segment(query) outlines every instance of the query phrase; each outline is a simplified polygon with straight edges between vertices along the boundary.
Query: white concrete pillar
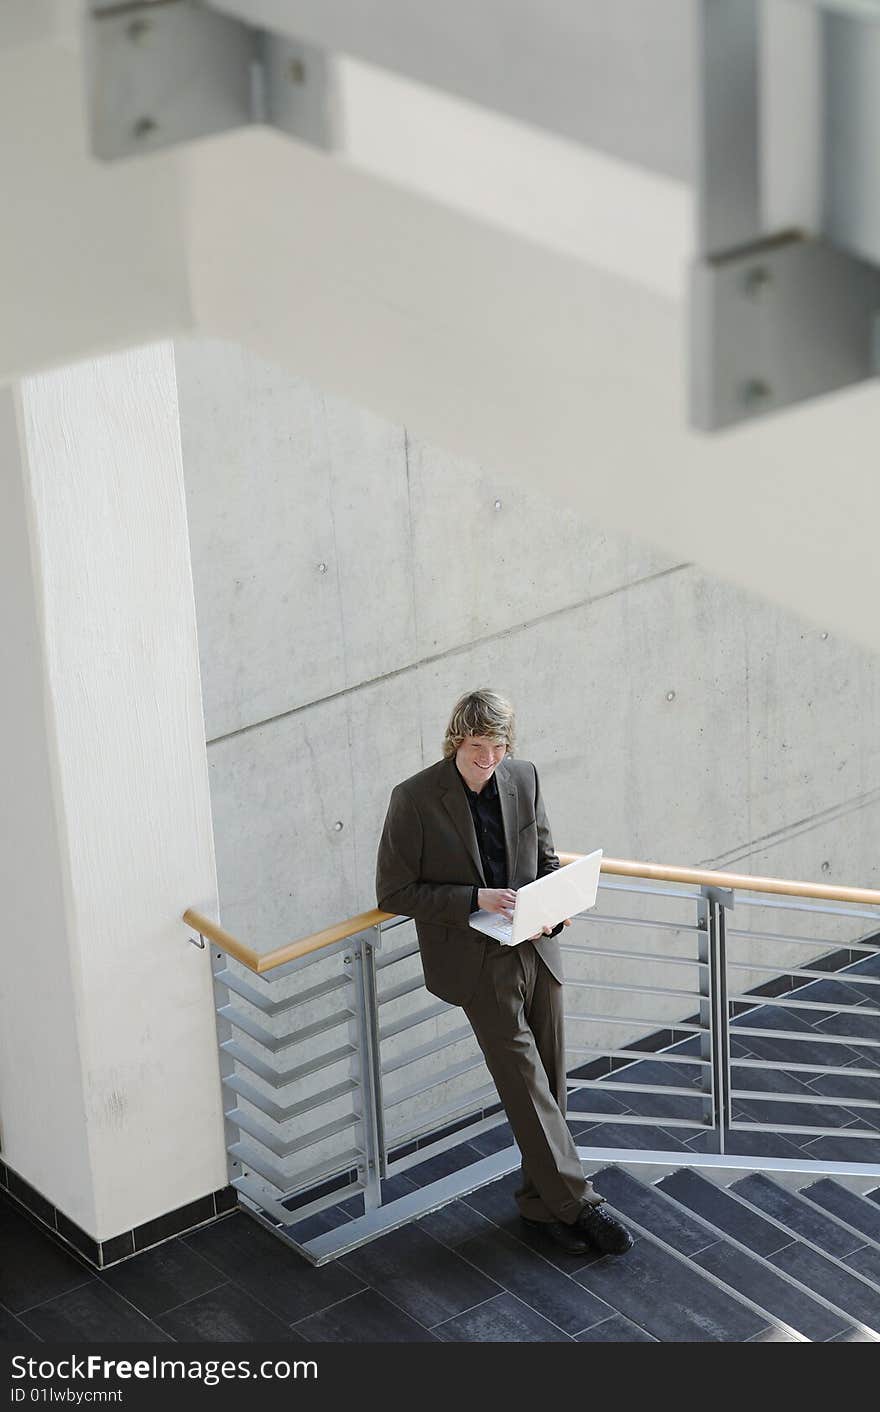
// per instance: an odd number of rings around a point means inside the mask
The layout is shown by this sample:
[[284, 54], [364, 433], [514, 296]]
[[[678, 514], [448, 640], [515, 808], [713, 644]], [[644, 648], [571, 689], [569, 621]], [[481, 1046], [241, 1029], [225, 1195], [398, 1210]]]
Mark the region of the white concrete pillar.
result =
[[227, 1184], [209, 955], [190, 945], [180, 915], [188, 905], [218, 916], [207, 765], [172, 346], [166, 343], [54, 371], [0, 391], [0, 1092], [2, 1159], [95, 1240], [107, 1240]]

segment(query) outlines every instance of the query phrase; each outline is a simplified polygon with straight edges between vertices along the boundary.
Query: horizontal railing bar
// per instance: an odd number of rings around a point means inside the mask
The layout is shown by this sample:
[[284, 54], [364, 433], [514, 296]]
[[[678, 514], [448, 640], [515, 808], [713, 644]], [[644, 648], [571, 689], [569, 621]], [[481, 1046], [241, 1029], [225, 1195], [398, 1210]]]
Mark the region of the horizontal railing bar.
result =
[[440, 1051], [466, 1040], [471, 1040], [476, 1043], [474, 1033], [470, 1026], [463, 1026], [413, 1049], [396, 1058], [383, 1061], [382, 1068], [383, 1076]]
[[[797, 937], [786, 934], [758, 931], [728, 927], [725, 934], [729, 938], [754, 939], [769, 941], [776, 941], [786, 944], [808, 946], [814, 949], [848, 950], [854, 947], [854, 943], [836, 942], [827, 938], [811, 938]], [[880, 948], [860, 943], [858, 948], [873, 954], [880, 952]], [[729, 964], [748, 969], [748, 962], [732, 962]]]
[[[561, 950], [591, 957], [598, 956], [615, 959], [619, 958], [636, 960], [665, 966], [669, 965], [696, 968], [707, 968], [709, 963], [690, 958], [676, 957], [611, 948], [600, 948], [589, 945], [587, 950], [583, 945], [560, 943]], [[771, 968], [774, 974], [778, 974], [778, 967]], [[566, 985], [571, 982], [566, 977]]]
[[[604, 1078], [587, 1081], [578, 1087], [597, 1088], [601, 1090], [617, 1090], [632, 1093], [653, 1093], [682, 1096], [690, 1098], [699, 1099], [706, 1096], [704, 1091], [693, 1086], [683, 1087], [659, 1084], [639, 1083], [623, 1083]], [[608, 1120], [616, 1122], [617, 1118], [614, 1114]], [[621, 1070], [616, 1072], [625, 1072]]]
[[599, 914], [590, 911], [576, 914], [578, 919], [604, 923], [648, 928], [652, 930], [669, 930], [700, 933], [703, 929], [695, 924], [673, 922]]
[[[631, 1058], [638, 1061], [660, 1062], [671, 1065], [701, 1065], [711, 1068], [711, 1060], [697, 1056], [686, 1056], [672, 1055], [665, 1051], [646, 1051], [627, 1049], [610, 1050], [602, 1046], [575, 1046], [567, 1045], [566, 1048], [578, 1053], [592, 1053], [611, 1058]], [[594, 1080], [587, 1079], [580, 1081], [584, 1085], [591, 1084]]]
[[[302, 1209], [289, 1210], [280, 1202], [266, 1193], [255, 1179], [245, 1178], [234, 1178], [232, 1184], [239, 1193], [241, 1204], [244, 1210], [258, 1212], [261, 1218], [270, 1217], [275, 1231], [280, 1226], [286, 1231], [306, 1219], [313, 1206], [310, 1202]], [[332, 1203], [324, 1202], [318, 1209], [326, 1209], [328, 1204], [332, 1204], [353, 1194], [358, 1194], [364, 1189], [360, 1186], [354, 1185], [341, 1189], [338, 1197]], [[287, 1235], [286, 1240], [297, 1250], [304, 1253], [304, 1248]]]
[[217, 1013], [272, 1053], [277, 1053], [297, 1045], [349, 1022], [354, 1016], [354, 1012], [346, 1008], [287, 1035], [275, 1036], [229, 1004], [219, 1008]]
[[734, 962], [728, 958], [728, 970], [738, 969], [767, 973], [776, 976], [782, 974], [790, 976], [794, 980], [804, 977], [822, 980], [836, 980], [843, 984], [855, 984], [859, 986], [866, 984], [880, 987], [880, 978], [851, 972], [847, 970], [825, 971], [812, 968], [797, 966], [788, 971], [780, 971], [780, 965], [769, 966], [751, 962]]
[[710, 1033], [709, 1029], [700, 1025], [679, 1021], [672, 1021], [648, 1017], [613, 1016], [591, 1013], [574, 1013], [570, 1014], [566, 1012], [564, 1018], [566, 1022], [585, 1021], [622, 1025], [649, 1026], [661, 1029], [673, 1029], [691, 1034], [706, 1034]]
[[660, 987], [645, 986], [611, 982], [599, 982], [592, 980], [575, 980], [566, 978], [566, 985], [576, 989], [587, 989], [597, 991], [621, 992], [631, 994], [642, 994], [656, 996], [670, 996], [698, 1002], [702, 998], [697, 991]]
[[875, 913], [859, 907], [821, 906], [814, 902], [797, 902], [776, 897], [750, 896], [743, 892], [738, 892], [736, 898], [737, 905], [771, 909], [788, 910], [834, 916], [852, 917], [870, 920], [876, 924], [878, 919]]
[[[822, 1175], [836, 1178], [853, 1176], [880, 1179], [880, 1163], [856, 1163], [805, 1157], [801, 1160], [760, 1157], [760, 1171], [770, 1176], [803, 1173], [815, 1180]], [[632, 1166], [676, 1169], [684, 1165], [682, 1153], [668, 1150], [636, 1150], [615, 1148], [589, 1149], [579, 1144], [578, 1153], [584, 1163], [589, 1165], [593, 1173], [613, 1163]], [[687, 1155], [686, 1166], [695, 1170], [718, 1171], [737, 1171], [743, 1175], [756, 1170], [756, 1158], [752, 1156], [739, 1156], [728, 1153], [714, 1154], [693, 1152]]]
[[[311, 1216], [328, 1210], [349, 1199], [363, 1194], [365, 1186], [365, 1173], [361, 1176], [362, 1168], [355, 1168], [358, 1173], [346, 1186], [334, 1186], [332, 1190], [319, 1196], [307, 1199], [308, 1191], [299, 1190], [299, 1196], [302, 1200], [289, 1196], [285, 1198], [286, 1202], [294, 1199], [298, 1202], [293, 1208], [287, 1211], [287, 1220], [282, 1223], [286, 1226], [306, 1220]], [[238, 1189], [242, 1189], [240, 1183], [249, 1179], [237, 1179], [234, 1183]], [[262, 1210], [268, 1210], [263, 1197]]]
[[[849, 1077], [864, 1077], [878, 1080], [878, 1072], [877, 1068], [865, 1068], [854, 1066], [824, 1066], [786, 1060], [783, 1064], [777, 1062], [777, 1067], [782, 1067], [789, 1072], [807, 1072], [825, 1076], [845, 1074]], [[767, 1060], [731, 1056], [731, 1066], [767, 1069]]]
[[[591, 1119], [604, 1125], [660, 1126], [664, 1129], [676, 1127], [714, 1131], [714, 1124], [704, 1123], [697, 1116], [693, 1119], [672, 1118], [661, 1115], [649, 1115], [593, 1113], [579, 1111], [568, 1114], [569, 1119], [579, 1123], [586, 1119]], [[589, 1144], [590, 1130], [578, 1133], [574, 1140], [579, 1147]], [[692, 1096], [696, 1099], [709, 1096], [696, 1090]], [[683, 1165], [687, 1154], [681, 1152], [679, 1165]]]
[[380, 1040], [386, 1039], [427, 1022], [453, 1008], [446, 1002], [441, 1001], [437, 1004], [429, 1006], [408, 1016], [380, 1028]]
[[504, 1111], [500, 1109], [487, 1117], [481, 1116], [483, 1110], [478, 1110], [470, 1121], [455, 1125], [452, 1132], [446, 1131], [439, 1137], [427, 1136], [412, 1140], [402, 1145], [413, 1149], [388, 1159], [387, 1170], [389, 1175], [397, 1175], [450, 1149], [495, 1129], [507, 1121]]
[[223, 1086], [247, 1101], [275, 1122], [282, 1123], [324, 1106], [350, 1093], [358, 1091], [359, 1085], [355, 1079], [347, 1079], [304, 1100], [286, 1107], [273, 1101], [236, 1073], [222, 1079]]
[[392, 952], [377, 956], [375, 964], [377, 971], [386, 968], [419, 953], [419, 947], [418, 940], [397, 948]]
[[359, 1117], [356, 1113], [348, 1114], [319, 1128], [310, 1130], [294, 1140], [285, 1142], [271, 1134], [258, 1122], [248, 1114], [239, 1109], [232, 1109], [225, 1114], [226, 1118], [242, 1132], [246, 1133], [279, 1158], [285, 1160], [297, 1153], [348, 1130], [358, 1123]]
[[273, 1001], [269, 998], [268, 989], [262, 992], [258, 991], [246, 981], [225, 968], [216, 974], [215, 979], [266, 1015], [272, 1017], [324, 997], [350, 984], [350, 977], [346, 974], [336, 977], [281, 1000]]
[[[622, 892], [629, 894], [646, 895], [685, 900], [691, 903], [700, 899], [700, 890], [687, 890], [670, 886], [666, 887], [655, 887], [640, 885], [629, 880], [622, 882], [610, 882], [599, 879], [599, 891]], [[561, 859], [565, 855], [559, 855]]]
[[[731, 1034], [735, 1036], [750, 1035], [756, 1037], [783, 1039], [799, 1042], [807, 1041], [834, 1044], [844, 1046], [880, 1047], [880, 1041], [860, 1036], [835, 1036], [813, 1030], [806, 1034], [802, 1032], [781, 1030], [742, 1027], [737, 1021], [731, 1025]], [[788, 1064], [781, 1061], [775, 1061], [779, 1067], [786, 1068]], [[679, 1025], [675, 1028], [684, 1028]]]
[[333, 1157], [293, 1174], [285, 1172], [263, 1153], [254, 1151], [246, 1143], [236, 1142], [229, 1147], [229, 1152], [242, 1166], [257, 1173], [273, 1186], [282, 1198], [286, 1199], [326, 1178], [357, 1166], [363, 1162], [364, 1154], [360, 1147], [350, 1148]]
[[[355, 1180], [346, 1186], [336, 1188], [330, 1192], [289, 1209], [275, 1199], [268, 1196], [255, 1178], [235, 1178], [232, 1183], [243, 1199], [245, 1209], [256, 1210], [262, 1215], [270, 1215], [276, 1226], [280, 1224], [286, 1231], [306, 1220], [311, 1216], [324, 1212], [351, 1198], [362, 1194], [364, 1190], [364, 1181]], [[287, 1234], [286, 1240], [301, 1253], [305, 1254], [305, 1245], [298, 1243]]]
[[843, 1014], [851, 1012], [861, 1017], [880, 1017], [880, 1010], [863, 1005], [853, 1004], [848, 1006], [837, 1003], [813, 1001], [803, 1001], [780, 996], [771, 998], [763, 997], [756, 1000], [755, 995], [728, 995], [728, 1003], [746, 1003], [758, 1008], [767, 1007], [830, 1011]]
[[475, 1114], [482, 1108], [485, 1099], [491, 1098], [497, 1102], [497, 1090], [493, 1083], [480, 1089], [472, 1091], [453, 1102], [433, 1109], [424, 1115], [423, 1121], [402, 1129], [397, 1129], [386, 1135], [386, 1147], [390, 1149], [442, 1125], [442, 1120], [453, 1118], [459, 1114], [473, 1109]]
[[[775, 1134], [786, 1131], [790, 1131], [824, 1137], [880, 1140], [880, 1134], [877, 1130], [851, 1127], [844, 1128], [836, 1127], [831, 1128], [779, 1122], [773, 1125], [737, 1121], [730, 1124], [731, 1130], [744, 1131], [763, 1131]], [[615, 1114], [614, 1123], [621, 1121]], [[668, 1125], [668, 1120], [663, 1119], [664, 1126]]]
[[231, 1039], [223, 1042], [220, 1048], [238, 1063], [260, 1077], [274, 1088], [278, 1089], [286, 1087], [321, 1070], [350, 1059], [357, 1054], [357, 1047], [349, 1043], [317, 1056], [291, 1069], [278, 1072], [258, 1056], [253, 1055], [235, 1040]]
[[[880, 1108], [880, 1101], [854, 1098], [842, 1096], [815, 1095], [808, 1089], [802, 1094], [768, 1092], [760, 1090], [745, 1090], [731, 1089], [731, 1097], [765, 1102], [796, 1103], [800, 1106], [805, 1105], [835, 1106]], [[846, 1074], [850, 1071], [845, 1069], [836, 1072]], [[842, 1136], [847, 1129], [839, 1129]], [[878, 1140], [880, 1140], [880, 1132], [877, 1132]]]
[[417, 977], [388, 988], [378, 994], [378, 1004], [380, 1005], [393, 1001], [424, 987], [424, 981], [421, 975]]
[[244, 1200], [245, 1209], [249, 1209], [247, 1203], [259, 1208], [259, 1210], [271, 1216], [274, 1221], [285, 1227], [296, 1224], [304, 1218], [299, 1212], [289, 1211], [279, 1200], [268, 1195], [254, 1179], [246, 1177], [235, 1177], [231, 1184]]
[[383, 1095], [383, 1105], [386, 1110], [399, 1105], [466, 1073], [483, 1066], [484, 1062], [482, 1054], [451, 1067], [424, 1084], [416, 1084], [390, 1095]]

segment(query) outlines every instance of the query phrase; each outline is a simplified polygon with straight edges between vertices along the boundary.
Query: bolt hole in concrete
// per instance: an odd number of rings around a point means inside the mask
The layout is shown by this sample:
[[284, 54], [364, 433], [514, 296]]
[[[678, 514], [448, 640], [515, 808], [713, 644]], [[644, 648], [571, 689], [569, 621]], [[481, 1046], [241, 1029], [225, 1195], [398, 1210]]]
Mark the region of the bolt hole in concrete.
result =
[[153, 28], [153, 23], [150, 19], [140, 18], [133, 21], [129, 26], [127, 31], [128, 37], [133, 43], [141, 43]]
[[741, 392], [741, 399], [744, 406], [748, 408], [755, 408], [765, 403], [771, 397], [771, 389], [768, 383], [758, 378], [749, 380], [742, 385]]
[[744, 279], [744, 289], [747, 295], [754, 298], [761, 295], [771, 282], [771, 276], [769, 271], [762, 267], [757, 267], [746, 272]]

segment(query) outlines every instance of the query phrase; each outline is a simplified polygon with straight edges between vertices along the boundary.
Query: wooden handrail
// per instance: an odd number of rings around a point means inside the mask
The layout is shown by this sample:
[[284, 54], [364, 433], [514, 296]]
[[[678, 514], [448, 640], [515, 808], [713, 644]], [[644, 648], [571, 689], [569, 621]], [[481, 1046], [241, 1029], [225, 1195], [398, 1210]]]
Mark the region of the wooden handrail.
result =
[[334, 925], [261, 955], [235, 938], [215, 922], [193, 909], [188, 909], [183, 915], [183, 920], [205, 937], [236, 958], [255, 973], [260, 974], [375, 926], [382, 921], [391, 919], [395, 914], [376, 909], [364, 912]]
[[[602, 857], [601, 872], [650, 880], [668, 881], [694, 885], [798, 896], [828, 901], [840, 901], [858, 905], [880, 905], [880, 891], [871, 889], [808, 883], [793, 880], [772, 878], [710, 870], [638, 862]], [[560, 863], [570, 863], [586, 855], [566, 853], [559, 853]]]
[[[807, 883], [791, 880], [640, 862], [603, 857], [601, 867], [603, 873], [652, 880], [796, 896], [861, 905], [880, 906], [880, 890]], [[392, 919], [395, 914], [378, 909], [363, 912], [322, 930], [261, 955], [229, 933], [216, 922], [193, 909], [187, 909], [182, 919], [200, 934], [234, 957], [256, 974], [262, 974]], [[571, 853], [558, 853], [563, 866], [586, 855]]]

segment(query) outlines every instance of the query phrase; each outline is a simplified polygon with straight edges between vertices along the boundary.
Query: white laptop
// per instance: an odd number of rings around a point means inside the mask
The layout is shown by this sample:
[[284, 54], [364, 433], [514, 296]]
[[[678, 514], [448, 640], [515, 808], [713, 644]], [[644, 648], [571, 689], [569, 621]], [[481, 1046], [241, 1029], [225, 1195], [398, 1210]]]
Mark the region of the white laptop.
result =
[[513, 920], [509, 921], [501, 915], [480, 910], [470, 916], [469, 925], [503, 944], [516, 945], [542, 931], [543, 926], [552, 928], [561, 921], [593, 907], [596, 901], [602, 853], [599, 849], [572, 863], [561, 867], [533, 882], [517, 889]]

